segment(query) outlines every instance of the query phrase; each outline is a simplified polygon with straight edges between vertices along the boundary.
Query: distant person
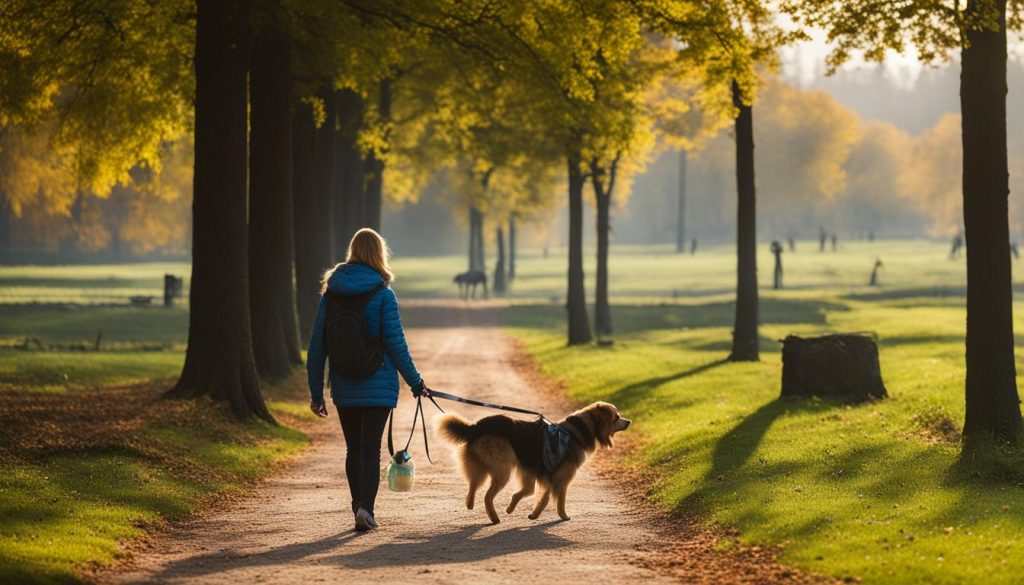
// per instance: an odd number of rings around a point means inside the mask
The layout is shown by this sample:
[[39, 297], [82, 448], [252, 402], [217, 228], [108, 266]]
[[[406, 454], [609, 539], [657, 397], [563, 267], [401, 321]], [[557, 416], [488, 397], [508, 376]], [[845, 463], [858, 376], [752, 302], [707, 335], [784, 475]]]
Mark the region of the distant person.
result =
[[782, 284], [783, 270], [781, 256], [783, 252], [783, 246], [776, 240], [771, 243], [771, 252], [773, 253], [775, 260], [773, 279], [773, 289], [780, 289], [784, 286]]
[[876, 262], [871, 273], [869, 282], [869, 286], [879, 286], [878, 274], [879, 270], [883, 265], [882, 261], [880, 259], [876, 259]]
[[[397, 404], [399, 390], [398, 375], [399, 371], [415, 397], [425, 392], [426, 386], [415, 366], [405, 338], [396, 295], [389, 285], [395, 280], [389, 264], [389, 251], [383, 238], [374, 229], [362, 228], [354, 235], [349, 245], [346, 261], [327, 271], [323, 276], [322, 293], [309, 344], [307, 363], [308, 383], [311, 396], [310, 408], [319, 418], [328, 416], [323, 390], [325, 365], [330, 352], [330, 375], [331, 397], [338, 412], [347, 450], [345, 464], [356, 531], [365, 531], [378, 527], [374, 515], [374, 505], [379, 487], [381, 440], [389, 414]], [[367, 344], [364, 335], [350, 335], [355, 327], [339, 327], [334, 323], [351, 324], [358, 321], [350, 315], [353, 309], [362, 311], [367, 331], [363, 334], [380, 342]]]
[[787, 237], [787, 242], [790, 252], [795, 252], [795, 237], [791, 234], [790, 233]]
[[1019, 251], [1016, 240], [1010, 244], [1010, 249], [1012, 256], [1013, 254], [1014, 259], [1019, 259]]
[[823, 227], [819, 226], [819, 252], [824, 252], [825, 250], [827, 238], [827, 234]]
[[875, 238], [875, 234], [874, 234], [873, 230], [869, 230], [868, 233], [868, 241], [870, 242], [874, 242]]
[[697, 237], [696, 239], [695, 237], [691, 239], [690, 254], [694, 255], [697, 249], [698, 245]]
[[963, 245], [963, 239], [960, 232], [953, 237], [952, 246], [949, 257], [951, 260], [959, 257], [960, 251]]
[[837, 235], [833, 233], [831, 237], [831, 247], [833, 252], [837, 252]]

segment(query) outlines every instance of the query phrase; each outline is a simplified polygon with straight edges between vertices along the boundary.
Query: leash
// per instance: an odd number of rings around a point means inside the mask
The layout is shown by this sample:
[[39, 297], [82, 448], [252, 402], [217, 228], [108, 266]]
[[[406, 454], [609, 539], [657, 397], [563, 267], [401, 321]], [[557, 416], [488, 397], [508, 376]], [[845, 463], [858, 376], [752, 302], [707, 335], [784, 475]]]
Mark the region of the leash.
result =
[[440, 391], [429, 389], [425, 389], [423, 395], [427, 396], [438, 408], [444, 412], [437, 404], [433, 397], [435, 397], [482, 407], [538, 416], [542, 419], [547, 420], [545, 416], [539, 412], [522, 408], [492, 403], [466, 398]]
[[[413, 423], [409, 438], [403, 450], [407, 451], [415, 434], [416, 427], [418, 420], [422, 418], [422, 428], [425, 451], [429, 462], [433, 464], [429, 450], [425, 415], [423, 411], [422, 398], [426, 397], [440, 412], [445, 413], [444, 409], [436, 402], [435, 397], [451, 401], [464, 403], [476, 406], [537, 416], [542, 420], [549, 422], [547, 418], [540, 412], [522, 408], [471, 399], [440, 391], [425, 388], [417, 399]], [[393, 443], [393, 427], [394, 409], [392, 409], [388, 423], [388, 449], [390, 454], [393, 458], [395, 454]]]
[[[416, 426], [418, 421], [422, 416], [422, 429], [424, 441], [425, 452], [430, 463], [433, 464], [430, 454], [427, 434], [425, 414], [423, 412], [421, 397], [417, 397], [416, 408], [414, 414], [414, 419], [409, 438], [403, 450], [407, 452], [415, 433]], [[388, 422], [388, 450], [393, 459], [395, 452], [393, 444], [393, 432], [392, 432], [394, 413], [394, 409], [392, 409]]]

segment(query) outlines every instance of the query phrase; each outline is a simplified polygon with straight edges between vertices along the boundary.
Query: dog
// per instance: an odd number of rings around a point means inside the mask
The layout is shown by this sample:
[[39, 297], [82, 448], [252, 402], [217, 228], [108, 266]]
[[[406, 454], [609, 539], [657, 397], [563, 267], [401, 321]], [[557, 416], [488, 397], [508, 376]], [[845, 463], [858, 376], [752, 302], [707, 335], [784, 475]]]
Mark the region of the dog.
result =
[[459, 295], [461, 299], [468, 300], [470, 296], [470, 289], [472, 289], [472, 296], [475, 300], [478, 285], [482, 284], [484, 289], [483, 298], [488, 299], [487, 276], [485, 272], [477, 270], [472, 270], [467, 272], [459, 273], [454, 277], [453, 282], [457, 284], [459, 288]]
[[612, 448], [615, 433], [626, 430], [632, 421], [622, 417], [614, 405], [603, 402], [598, 402], [577, 411], [557, 424], [570, 434], [568, 445], [561, 460], [550, 472], [544, 462], [545, 437], [547, 422], [543, 420], [525, 421], [502, 415], [490, 416], [473, 423], [456, 414], [446, 414], [438, 423], [439, 434], [447, 441], [461, 446], [458, 457], [469, 483], [466, 505], [468, 509], [473, 510], [477, 491], [488, 477], [490, 482], [484, 498], [486, 512], [492, 524], [501, 522], [494, 506], [494, 498], [507, 484], [513, 471], [517, 472], [521, 487], [513, 494], [505, 513], [512, 514], [522, 498], [533, 494], [537, 483], [541, 484], [542, 492], [528, 518], [536, 519], [547, 506], [552, 495], [556, 500], [559, 517], [565, 521], [571, 520], [566, 511], [567, 491], [579, 468], [598, 447]]

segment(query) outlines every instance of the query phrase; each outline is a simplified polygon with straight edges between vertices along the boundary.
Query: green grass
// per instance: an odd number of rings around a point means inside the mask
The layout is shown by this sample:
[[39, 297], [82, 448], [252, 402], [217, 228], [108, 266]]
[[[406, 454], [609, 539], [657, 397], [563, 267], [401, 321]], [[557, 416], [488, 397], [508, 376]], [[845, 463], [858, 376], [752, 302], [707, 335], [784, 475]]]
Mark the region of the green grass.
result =
[[[518, 304], [505, 311], [509, 330], [524, 342], [546, 375], [563, 382], [575, 402], [611, 401], [636, 421], [629, 431], [640, 444], [628, 464], [655, 470], [657, 479], [650, 487], [650, 497], [665, 508], [685, 514], [697, 514], [711, 524], [738, 530], [740, 543], [782, 545], [782, 560], [809, 570], [876, 583], [1017, 583], [1024, 566], [1024, 451], [989, 445], [966, 454], [951, 439], [963, 418], [964, 338], [963, 263], [945, 260], [945, 246], [939, 244], [875, 242], [886, 251], [882, 290], [862, 286], [870, 243], [852, 245], [838, 254], [799, 253], [786, 256], [787, 279], [796, 290], [762, 291], [761, 363], [724, 363], [731, 340], [732, 306], [718, 290], [730, 288], [733, 276], [724, 252], [713, 252], [699, 265], [696, 258], [662, 258], [664, 265], [694, 264], [678, 287], [693, 291], [673, 301], [642, 296], [657, 281], [645, 260], [612, 268], [613, 278], [632, 281], [619, 287], [627, 303], [614, 306], [615, 342], [611, 347], [565, 347], [564, 309], [550, 304]], [[787, 334], [853, 330], [879, 333], [883, 374], [891, 398], [857, 407], [816, 400], [779, 400], [781, 369], [778, 340]], [[761, 253], [762, 286], [771, 273]], [[1024, 353], [1018, 351], [1018, 372], [1024, 370]], [[1024, 333], [1024, 321], [1017, 319], [1015, 331]]]
[[[649, 496], [667, 509], [698, 515], [711, 524], [738, 529], [740, 543], [783, 545], [783, 561], [812, 570], [874, 582], [1014, 582], [1024, 566], [1024, 457], [1019, 451], [996, 447], [966, 456], [951, 438], [963, 418], [964, 262], [947, 260], [945, 242], [847, 242], [838, 253], [819, 253], [811, 242], [798, 242], [798, 253], [784, 253], [787, 291], [767, 291], [772, 267], [766, 245], [760, 249], [762, 362], [751, 364], [724, 364], [731, 334], [735, 260], [732, 246], [703, 246], [696, 256], [672, 254], [668, 246], [613, 246], [610, 268], [616, 333], [613, 347], [564, 347], [565, 255], [559, 248], [546, 258], [536, 250], [521, 251], [506, 313], [509, 331], [526, 342], [545, 374], [563, 381], [575, 401], [612, 400], [637, 422], [630, 431], [640, 446], [628, 462], [657, 472]], [[213, 491], [238, 489], [305, 441], [287, 428], [235, 424], [217, 417], [184, 424], [154, 422], [139, 431], [152, 450], [97, 448], [55, 453], [42, 458], [0, 459], [0, 581], [72, 580], [82, 564], [111, 561], [119, 540], [136, 536], [149, 521], [184, 516]], [[92, 389], [171, 379], [180, 369], [187, 329], [187, 309], [128, 308], [128, 295], [161, 295], [163, 273], [189, 276], [184, 263], [60, 267], [0, 267], [0, 389], [32, 399], [46, 393], [76, 394]], [[819, 401], [780, 401], [778, 339], [787, 334], [831, 331], [872, 330], [880, 335], [882, 368], [891, 399], [855, 407]], [[455, 297], [452, 275], [466, 269], [463, 255], [395, 259], [399, 297]], [[283, 388], [267, 388], [271, 407], [277, 414], [309, 417], [305, 403]], [[881, 289], [866, 286], [871, 267], [879, 256], [884, 261]], [[586, 251], [587, 291], [593, 293], [593, 251]], [[102, 351], [70, 351], [78, 345], [90, 349], [99, 331]], [[723, 537], [722, 549], [735, 544]]]
[[[83, 568], [114, 561], [123, 542], [141, 535], [153, 522], [184, 517], [199, 508], [212, 494], [236, 492], [309, 443], [303, 433], [283, 425], [273, 426], [260, 422], [238, 423], [210, 403], [158, 403], [141, 427], [113, 433], [100, 440], [82, 440], [73, 430], [83, 422], [71, 420], [62, 426], [59, 416], [46, 422], [55, 427], [30, 428], [31, 432], [65, 433], [55, 446], [39, 452], [14, 452], [0, 444], [0, 583], [58, 583], [79, 581]], [[14, 408], [39, 400], [103, 400], [105, 388], [129, 387], [158, 396], [161, 389], [170, 387], [182, 366], [188, 326], [187, 307], [127, 307], [130, 295], [145, 294], [161, 298], [164, 272], [188, 276], [187, 264], [141, 264], [92, 266], [0, 267], [0, 397]], [[276, 416], [310, 417], [305, 400], [295, 400], [294, 388], [281, 384], [263, 389]], [[99, 407], [94, 425], [110, 424]], [[99, 352], [94, 349], [97, 335], [101, 335]]]
[[54, 351], [38, 352], [9, 350], [0, 352], [0, 389], [15, 390], [27, 392], [63, 392], [140, 384], [157, 379], [169, 379], [181, 372], [184, 356], [182, 351], [150, 352], [84, 352]]
[[[175, 519], [187, 515], [211, 493], [242, 490], [248, 480], [266, 473], [275, 462], [302, 448], [308, 442], [303, 434], [287, 427], [258, 424], [221, 423], [213, 426], [193, 427], [154, 426], [145, 430], [149, 453], [142, 454], [130, 449], [99, 449], [74, 452], [50, 457], [44, 462], [4, 464], [0, 476], [0, 583], [54, 583], [78, 581], [79, 567], [111, 562], [117, 557], [120, 542], [140, 535], [147, 524], [163, 519]], [[188, 466], [189, 473], [152, 457], [153, 451], [176, 454], [175, 463]]]

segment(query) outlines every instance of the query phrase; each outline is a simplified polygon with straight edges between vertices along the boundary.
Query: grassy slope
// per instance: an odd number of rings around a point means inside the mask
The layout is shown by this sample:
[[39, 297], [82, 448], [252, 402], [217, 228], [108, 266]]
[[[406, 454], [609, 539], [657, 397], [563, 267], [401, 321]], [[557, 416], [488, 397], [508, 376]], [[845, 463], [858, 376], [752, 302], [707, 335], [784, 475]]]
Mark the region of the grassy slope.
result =
[[[1024, 566], [1024, 456], [1018, 451], [991, 449], [982, 457], [966, 455], [948, 437], [963, 417], [963, 301], [957, 292], [962, 290], [963, 263], [945, 261], [943, 245], [875, 243], [885, 254], [887, 287], [877, 292], [861, 286], [839, 287], [842, 282], [856, 283], [871, 260], [867, 243], [835, 255], [810, 253], [786, 256], [788, 279], [797, 290], [765, 294], [762, 303], [762, 363], [725, 364], [731, 331], [732, 307], [715, 293], [732, 279], [718, 269], [729, 260], [724, 251], [705, 255], [702, 265], [687, 257], [661, 258], [663, 265], [688, 266], [686, 281], [705, 291], [663, 305], [637, 304], [615, 307], [617, 334], [614, 347], [565, 348], [563, 309], [553, 306], [515, 306], [506, 312], [512, 333], [523, 340], [546, 374], [564, 382], [575, 401], [611, 400], [633, 418], [642, 446], [632, 463], [655, 469], [661, 479], [651, 487], [651, 497], [669, 509], [705, 515], [711, 523], [738, 529], [740, 542], [782, 544], [784, 560], [812, 570], [876, 582], [1016, 582]], [[880, 334], [882, 368], [892, 399], [853, 408], [821, 401], [778, 401], [781, 368], [777, 340], [789, 332], [819, 332], [835, 330], [872, 330]], [[651, 277], [647, 258], [613, 268], [614, 278], [627, 280], [625, 296], [634, 302], [646, 300], [637, 291], [665, 286]], [[771, 274], [762, 254], [761, 280]]]
[[[189, 406], [171, 404], [154, 406], [155, 413], [141, 428], [98, 444], [82, 445], [71, 436], [67, 444], [38, 453], [11, 452], [0, 447], [0, 582], [75, 582], [80, 567], [113, 561], [119, 549], [118, 542], [139, 535], [148, 523], [185, 516], [211, 495], [241, 490], [253, 479], [267, 473], [275, 463], [302, 448], [308, 442], [302, 433], [286, 426], [236, 423], [224, 414], [199, 404], [189, 416], [167, 416]], [[130, 294], [159, 294], [164, 271], [188, 272], [182, 266], [148, 265], [73, 267], [17, 267], [0, 269], [0, 346], [9, 346], [0, 350], [0, 396], [9, 406], [33, 400], [41, 393], [67, 400], [102, 397], [102, 388], [140, 385], [140, 390], [158, 395], [180, 371], [187, 332], [187, 310], [177, 309], [94, 306], [86, 303], [124, 302]], [[275, 415], [303, 416], [306, 403], [292, 399], [284, 388], [270, 389]], [[67, 346], [80, 343], [91, 347], [98, 331], [102, 333], [102, 351], [70, 351]], [[26, 338], [38, 339], [46, 351], [10, 349]], [[50, 304], [3, 304], [41, 300]]]

